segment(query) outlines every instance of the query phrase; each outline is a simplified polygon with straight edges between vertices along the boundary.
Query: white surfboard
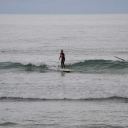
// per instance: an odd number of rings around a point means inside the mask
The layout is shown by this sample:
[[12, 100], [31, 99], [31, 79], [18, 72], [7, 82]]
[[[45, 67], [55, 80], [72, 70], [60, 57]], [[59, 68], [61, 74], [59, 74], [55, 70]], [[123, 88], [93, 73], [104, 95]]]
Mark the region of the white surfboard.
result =
[[72, 71], [69, 69], [67, 69], [63, 68], [65, 69], [60, 68], [59, 70], [63, 72], [67, 72], [68, 73]]

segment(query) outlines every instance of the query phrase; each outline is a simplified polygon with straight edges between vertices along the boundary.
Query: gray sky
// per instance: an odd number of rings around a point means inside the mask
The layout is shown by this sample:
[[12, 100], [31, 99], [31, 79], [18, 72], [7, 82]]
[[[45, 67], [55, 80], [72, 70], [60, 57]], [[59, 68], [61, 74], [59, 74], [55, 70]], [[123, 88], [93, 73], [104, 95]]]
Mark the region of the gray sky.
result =
[[0, 0], [0, 14], [128, 14], [128, 0]]

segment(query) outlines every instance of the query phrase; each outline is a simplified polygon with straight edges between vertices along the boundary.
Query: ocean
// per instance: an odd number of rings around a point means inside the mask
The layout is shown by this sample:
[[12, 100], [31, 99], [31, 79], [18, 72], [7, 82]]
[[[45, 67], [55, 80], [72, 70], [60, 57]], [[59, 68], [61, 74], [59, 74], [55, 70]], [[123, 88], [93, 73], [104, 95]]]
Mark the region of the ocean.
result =
[[[128, 128], [128, 14], [84, 15], [15, 15], [1, 14], [0, 17], [0, 128]], [[65, 54], [66, 60], [65, 62], [66, 68], [72, 71], [69, 73], [59, 71], [60, 63], [59, 58], [61, 49]]]

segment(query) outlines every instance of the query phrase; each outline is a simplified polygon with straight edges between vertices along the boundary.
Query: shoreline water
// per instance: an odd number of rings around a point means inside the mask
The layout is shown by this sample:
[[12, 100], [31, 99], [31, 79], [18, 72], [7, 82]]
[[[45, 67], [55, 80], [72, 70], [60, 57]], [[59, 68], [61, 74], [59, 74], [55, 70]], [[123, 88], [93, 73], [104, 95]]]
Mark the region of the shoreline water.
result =
[[[0, 121], [0, 126], [16, 127], [20, 128], [21, 127], [25, 127], [27, 128], [32, 127], [36, 127], [40, 128], [44, 126], [45, 127], [63, 127], [61, 128], [70, 127], [72, 128], [77, 127], [81, 127], [79, 128], [86, 127], [93, 128], [97, 127], [101, 128], [103, 127], [107, 128], [120, 127], [128, 127], [127, 122], [128, 117], [127, 110], [127, 103], [123, 103], [107, 101], [104, 102], [102, 101], [58, 101], [28, 102], [14, 102], [10, 101], [12, 102], [2, 102], [1, 109], [1, 114], [4, 114], [9, 117], [6, 117], [6, 121]], [[6, 113], [5, 111], [6, 108]], [[4, 115], [3, 118], [5, 117]]]

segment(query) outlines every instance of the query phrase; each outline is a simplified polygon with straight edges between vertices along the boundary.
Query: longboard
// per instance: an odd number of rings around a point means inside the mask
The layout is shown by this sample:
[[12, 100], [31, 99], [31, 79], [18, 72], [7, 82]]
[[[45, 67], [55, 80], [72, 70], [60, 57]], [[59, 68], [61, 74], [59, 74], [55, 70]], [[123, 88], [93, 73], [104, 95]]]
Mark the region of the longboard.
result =
[[69, 69], [67, 69], [63, 68], [65, 69], [59, 68], [60, 71], [69, 73], [70, 72], [72, 71]]

